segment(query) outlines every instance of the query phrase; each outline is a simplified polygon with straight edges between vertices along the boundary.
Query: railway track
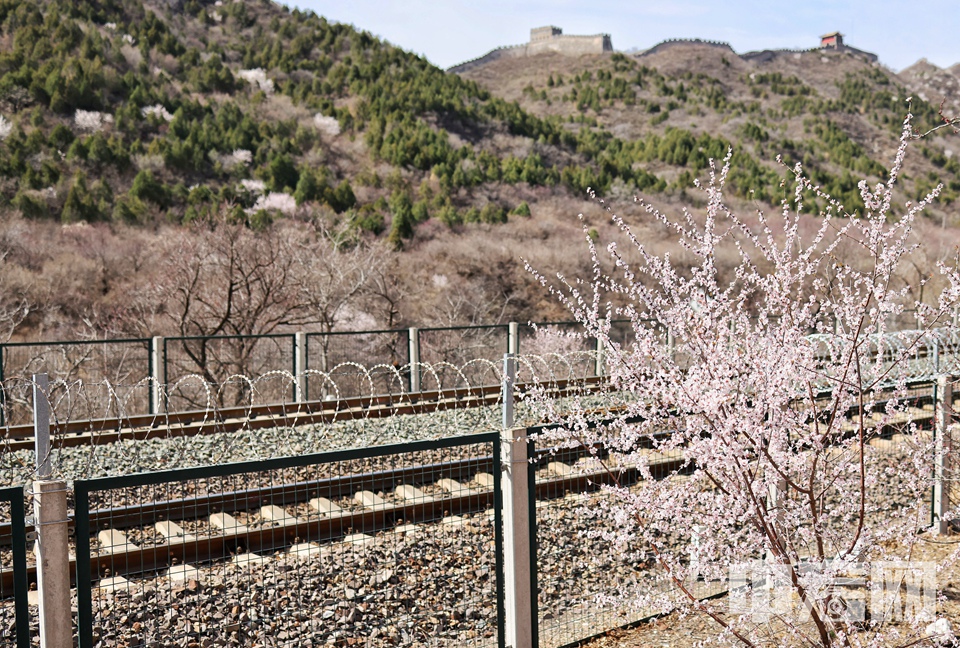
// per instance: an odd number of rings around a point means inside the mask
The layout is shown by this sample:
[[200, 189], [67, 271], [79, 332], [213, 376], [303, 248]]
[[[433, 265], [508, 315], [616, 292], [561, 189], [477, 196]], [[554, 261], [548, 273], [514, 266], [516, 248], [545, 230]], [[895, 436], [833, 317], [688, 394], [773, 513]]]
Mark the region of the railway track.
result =
[[[215, 409], [60, 422], [51, 422], [51, 434], [59, 448], [110, 443], [127, 440], [180, 437], [325, 423], [355, 419], [375, 419], [407, 414], [418, 414], [497, 405], [501, 401], [501, 385], [489, 385], [477, 387], [427, 391], [408, 394], [386, 395], [251, 406], [224, 407]], [[11, 426], [0, 429], [0, 447], [6, 451], [29, 450], [34, 448], [34, 427], [30, 424]], [[544, 393], [555, 398], [598, 391], [604, 382], [602, 377], [553, 381]], [[534, 383], [517, 383], [515, 393], [522, 394], [543, 385]]]
[[[484, 457], [385, 470], [89, 511], [87, 526], [98, 547], [97, 559], [91, 562], [91, 579], [95, 583], [108, 578], [111, 588], [127, 575], [168, 570], [167, 576], [175, 578], [184, 571], [183, 565], [205, 563], [231, 556], [250, 561], [288, 552], [309, 554], [320, 553], [336, 543], [371, 543], [377, 534], [414, 529], [414, 525], [440, 523], [453, 517], [492, 511], [496, 499], [493, 457]], [[641, 478], [637, 467], [619, 467], [613, 474], [601, 469], [582, 472], [572, 466], [585, 455], [585, 450], [538, 450], [536, 498], [542, 500], [595, 490], [616, 480], [623, 484], [634, 484]], [[165, 540], [159, 544], [138, 546], [128, 539], [126, 531], [151, 524]], [[681, 467], [682, 459], [660, 457], [649, 465], [654, 478], [664, 478]], [[13, 586], [13, 570], [0, 570], [0, 587]], [[10, 543], [10, 527], [0, 527], [0, 542]], [[242, 513], [257, 521], [238, 522], [232, 515]], [[28, 567], [31, 583], [36, 579], [36, 566]], [[71, 558], [72, 579], [76, 583], [76, 560]], [[299, 512], [305, 506], [312, 512], [306, 517]], [[183, 531], [188, 520], [195, 530]]]
[[[85, 523], [91, 539], [95, 535], [100, 552], [91, 565], [91, 580], [114, 586], [127, 575], [166, 571], [173, 579], [184, 572], [184, 564], [205, 563], [230, 556], [253, 562], [286, 552], [316, 554], [337, 543], [365, 543], [373, 540], [373, 535], [491, 510], [496, 502], [494, 458], [472, 458], [251, 488], [91, 510]], [[325, 421], [340, 417], [391, 416], [400, 410], [433, 411], [447, 407], [497, 403], [500, 387], [477, 390], [450, 390], [426, 393], [422, 402], [394, 402], [387, 396], [331, 404], [321, 401], [300, 405], [298, 412], [288, 412], [283, 407], [241, 408], [252, 417], [243, 428], [230, 428], [240, 412], [223, 410], [218, 418], [199, 412], [172, 414], [174, 426], [155, 435], [204, 433], [204, 427], [226, 426], [214, 431], [298, 424]], [[546, 450], [538, 451], [535, 461], [539, 467], [535, 490], [538, 500], [591, 491], [616, 481], [626, 486], [637, 482], [641, 476], [636, 466], [620, 466], [614, 474], [600, 469], [581, 471], [572, 466], [586, 455], [585, 450]], [[158, 428], [135, 428], [148, 422], [143, 418], [75, 422], [61, 427], [58, 432], [75, 445], [121, 438], [146, 438]], [[889, 434], [908, 421], [927, 426], [933, 419], [932, 394], [912, 394], [906, 419], [891, 422]], [[163, 538], [161, 543], [138, 545], [127, 538], [125, 531], [146, 525], [150, 523]], [[655, 478], [664, 478], [677, 470], [684, 463], [678, 458], [651, 456], [650, 469]], [[553, 394], [584, 393], [585, 383], [557, 385]], [[0, 585], [6, 592], [13, 584], [12, 569], [0, 569]], [[10, 524], [0, 524], [0, 546], [11, 544]], [[179, 523], [187, 521], [207, 526], [206, 532], [184, 531]], [[257, 524], [238, 522], [232, 514], [242, 513], [260, 518]], [[126, 420], [130, 428], [104, 433], [105, 422], [119, 425]], [[27, 440], [33, 431], [10, 428]], [[295, 509], [307, 506], [311, 512], [306, 518]], [[356, 503], [349, 509], [335, 503], [348, 500]], [[29, 566], [29, 579], [36, 580], [36, 566]], [[72, 579], [76, 582], [76, 560], [71, 560]], [[586, 386], [594, 390], [601, 381], [591, 380]], [[389, 501], [377, 493], [390, 494]], [[432, 496], [422, 492], [432, 487]]]

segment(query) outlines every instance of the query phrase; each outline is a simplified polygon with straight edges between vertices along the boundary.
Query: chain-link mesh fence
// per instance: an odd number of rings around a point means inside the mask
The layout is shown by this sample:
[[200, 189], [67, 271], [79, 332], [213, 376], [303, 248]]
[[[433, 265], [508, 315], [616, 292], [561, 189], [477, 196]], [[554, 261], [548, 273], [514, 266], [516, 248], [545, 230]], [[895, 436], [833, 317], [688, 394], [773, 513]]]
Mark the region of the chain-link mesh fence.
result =
[[[540, 449], [530, 467], [535, 470], [539, 645], [545, 648], [570, 645], [576, 642], [669, 610], [669, 606], [638, 605], [634, 602], [649, 597], [671, 599], [680, 593], [666, 577], [649, 548], [634, 542], [619, 543], [612, 538], [617, 532], [610, 512], [640, 483], [641, 475], [635, 462], [642, 457], [654, 479], [682, 480], [683, 461], [679, 451], [663, 452], [645, 449], [629, 456], [608, 452], [602, 448], [593, 453], [587, 448], [558, 450], [546, 439], [538, 440], [538, 429], [530, 429], [531, 434]], [[687, 586], [698, 597], [713, 596], [725, 590], [725, 584], [694, 581]], [[620, 494], [607, 488], [626, 489]]]
[[[409, 333], [408, 329], [351, 333], [307, 334], [307, 366], [311, 371], [307, 378], [305, 398], [311, 399], [346, 398], [372, 394], [400, 394], [410, 389]], [[337, 387], [337, 395], [332, 394], [329, 382], [323, 379], [322, 374], [330, 374]]]
[[[169, 391], [164, 406], [169, 412], [205, 408], [210, 393], [200, 385], [207, 384], [221, 385], [214, 395], [218, 406], [235, 406], [249, 403], [253, 394], [249, 380], [233, 377], [265, 376], [275, 372], [295, 373], [294, 354], [294, 336], [290, 334], [252, 336], [182, 337], [163, 338], [164, 375], [160, 377], [165, 385], [178, 385], [178, 389]], [[261, 380], [256, 391], [260, 403], [281, 402], [294, 399], [293, 388], [290, 381], [278, 380]], [[192, 376], [200, 377], [199, 381], [186, 379]]]

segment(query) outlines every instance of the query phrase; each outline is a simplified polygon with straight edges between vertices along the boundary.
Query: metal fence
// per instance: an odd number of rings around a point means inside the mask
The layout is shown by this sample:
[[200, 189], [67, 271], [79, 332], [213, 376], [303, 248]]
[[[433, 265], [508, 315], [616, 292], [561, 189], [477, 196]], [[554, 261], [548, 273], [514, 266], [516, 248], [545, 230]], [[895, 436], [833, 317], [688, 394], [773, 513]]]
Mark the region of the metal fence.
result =
[[[615, 550], [601, 538], [608, 521], [597, 516], [609, 494], [600, 489], [611, 477], [586, 450], [538, 447], [536, 426], [518, 430], [526, 455], [502, 462], [499, 432], [382, 445], [349, 437], [338, 441], [356, 447], [319, 453], [311, 451], [320, 437], [291, 425], [228, 443], [266, 447], [263, 458], [240, 462], [225, 455], [214, 465], [146, 472], [139, 453], [154, 454], [169, 465], [198, 460], [188, 439], [172, 445], [94, 444], [79, 463], [130, 461], [133, 473], [78, 479], [73, 483], [78, 617], [81, 648], [110, 640], [133, 645], [248, 644], [271, 640], [275, 645], [505, 645], [506, 620], [507, 582], [521, 581], [505, 555], [517, 549], [517, 535], [501, 530], [504, 516], [533, 537], [528, 553], [531, 625], [539, 645], [557, 648], [642, 619], [653, 612], [614, 602], [622, 591], [669, 588], [643, 552]], [[930, 494], [931, 520], [942, 524], [955, 484], [953, 382], [944, 376], [934, 392], [917, 384], [903, 396], [911, 415], [933, 423], [926, 440], [939, 440], [934, 459], [941, 468], [939, 487]], [[22, 488], [0, 489], [0, 631], [29, 631], [22, 613], [28, 576], [16, 574], [17, 555], [26, 556]], [[588, 349], [519, 358], [516, 377], [548, 384], [578, 375], [580, 362], [598, 358]], [[904, 444], [924, 440], [923, 433], [908, 439], [894, 426], [870, 442], [871, 454], [886, 467], [898, 465]], [[658, 454], [651, 450], [643, 458], [656, 479], [679, 479], [680, 453]], [[599, 452], [624, 487], [639, 479], [633, 459]], [[527, 519], [505, 505], [500, 495], [522, 482], [528, 484]], [[501, 398], [504, 432], [512, 432], [514, 398]], [[878, 490], [869, 508], [879, 514], [901, 504], [886, 501]], [[474, 364], [488, 368], [496, 383], [511, 372], [485, 359]], [[716, 595], [720, 584], [693, 583], [699, 597]], [[486, 416], [476, 422], [486, 430], [501, 427]], [[425, 418], [410, 417], [407, 426], [426, 425]], [[454, 385], [466, 372], [458, 368], [449, 378]], [[213, 406], [210, 417], [219, 420], [224, 411]], [[437, 427], [448, 437], [452, 429], [443, 421]]]
[[28, 648], [31, 644], [31, 634], [28, 598], [24, 494], [23, 488], [10, 487], [0, 489], [0, 522], [10, 527], [10, 542], [0, 546], [0, 639], [4, 645], [19, 648]]
[[[535, 335], [529, 326], [512, 340], [518, 324], [341, 332], [297, 332], [263, 335], [191, 336], [79, 341], [60, 341], [0, 344], [0, 424], [22, 424], [30, 421], [29, 395], [31, 374], [44, 371], [54, 384], [110, 384], [113, 392], [73, 404], [75, 417], [96, 418], [110, 415], [108, 409], [119, 410], [125, 415], [206, 408], [211, 397], [221, 407], [255, 402], [264, 403], [324, 399], [436, 389], [437, 383], [485, 384], [490, 378], [490, 363], [498, 363], [506, 351], [541, 354], [563, 353], [573, 349], [596, 351], [596, 341], [582, 336], [582, 326], [573, 322], [544, 324], [541, 331], [568, 332], [568, 337]], [[593, 375], [597, 365], [584, 360], [580, 375]], [[261, 376], [253, 391], [243, 376]], [[300, 391], [289, 376], [306, 376]], [[339, 391], [334, 392], [328, 377], [332, 377]], [[210, 385], [220, 386], [211, 395]]]
[[442, 440], [108, 478], [75, 482], [79, 648], [92, 648], [108, 637], [121, 644], [152, 645], [218, 644], [301, 646], [327, 644], [377, 646], [503, 646], [499, 462], [499, 433], [490, 433]]
[[42, 371], [65, 382], [106, 383], [128, 386], [119, 390], [112, 396], [75, 404], [76, 415], [89, 417], [102, 416], [107, 402], [122, 403], [132, 411], [150, 411], [150, 390], [142, 381], [151, 376], [151, 339], [130, 339], [44, 342], [32, 343], [8, 343], [0, 345], [0, 423], [30, 421], [29, 393], [32, 388], [31, 374]]

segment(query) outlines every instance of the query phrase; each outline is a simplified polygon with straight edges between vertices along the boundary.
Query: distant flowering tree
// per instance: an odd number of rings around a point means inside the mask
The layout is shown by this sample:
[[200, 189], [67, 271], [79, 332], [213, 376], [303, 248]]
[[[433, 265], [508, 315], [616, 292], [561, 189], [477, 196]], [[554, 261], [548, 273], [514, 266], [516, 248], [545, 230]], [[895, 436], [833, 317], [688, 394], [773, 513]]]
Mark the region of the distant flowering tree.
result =
[[114, 120], [111, 115], [106, 114], [96, 111], [88, 111], [79, 109], [75, 112], [74, 121], [77, 128], [81, 130], [96, 132], [102, 130], [104, 123], [110, 123]]
[[[611, 524], [605, 536], [622, 549], [647, 555], [682, 595], [679, 607], [709, 616], [719, 624], [720, 641], [742, 645], [875, 646], [920, 644], [937, 617], [929, 608], [896, 621], [873, 609], [860, 619], [837, 613], [836, 580], [855, 570], [908, 559], [921, 533], [929, 529], [929, 506], [923, 503], [932, 481], [931, 435], [904, 423], [902, 442], [885, 451], [869, 443], [907, 409], [903, 399], [910, 360], [948, 320], [960, 296], [958, 268], [938, 264], [940, 293], [920, 304], [896, 279], [900, 265], [913, 248], [910, 234], [922, 209], [939, 194], [939, 187], [917, 204], [895, 207], [893, 192], [913, 133], [908, 116], [888, 180], [873, 187], [859, 183], [865, 213], [856, 219], [794, 168], [795, 190], [779, 214], [742, 217], [725, 206], [723, 192], [730, 156], [704, 187], [707, 213], [674, 219], [647, 205], [646, 211], [672, 231], [693, 262], [680, 266], [668, 254], [654, 255], [621, 218], [612, 216], [629, 245], [609, 244], [603, 255], [583, 228], [596, 271], [590, 280], [552, 282], [530, 269], [605, 348], [610, 394], [622, 408], [600, 413], [593, 407], [561, 412], [546, 398], [536, 403], [546, 418], [563, 424], [545, 436], [560, 443], [599, 448], [638, 466], [642, 478], [637, 485], [613, 485], [604, 510]], [[698, 578], [716, 580], [757, 561], [779, 571], [788, 601], [803, 613], [787, 613], [783, 607], [737, 611], [726, 600], [698, 601], [692, 588]], [[687, 478], [657, 480], [650, 471], [651, 452], [681, 457]], [[906, 308], [916, 308], [919, 331], [887, 332], [885, 323]], [[622, 346], [611, 338], [610, 318], [629, 318], [635, 340]], [[814, 195], [831, 208], [819, 216], [803, 214], [803, 197]], [[643, 608], [672, 606], [649, 592], [634, 598]], [[734, 252], [736, 271], [722, 276], [716, 258]], [[843, 262], [837, 251], [844, 246], [857, 249], [856, 261]]]
[[339, 121], [334, 117], [330, 116], [326, 116], [321, 113], [316, 113], [313, 120], [314, 124], [318, 131], [330, 136], [334, 136], [339, 135], [340, 131]]
[[284, 215], [291, 216], [296, 213], [296, 201], [293, 196], [284, 193], [276, 192], [271, 192], [266, 195], [259, 196], [253, 207], [247, 211], [250, 213], [255, 213], [261, 210], [273, 211], [277, 211]]
[[11, 133], [13, 128], [13, 124], [11, 122], [1, 115], [0, 116], [0, 140], [6, 139]]
[[143, 116], [147, 117], [154, 116], [164, 121], [169, 122], [173, 120], [174, 115], [167, 110], [162, 104], [157, 104], [152, 106], [148, 106], [141, 109]]
[[260, 68], [239, 70], [237, 76], [245, 80], [252, 85], [254, 85], [267, 94], [271, 94], [274, 89], [274, 82], [266, 76], [266, 72]]

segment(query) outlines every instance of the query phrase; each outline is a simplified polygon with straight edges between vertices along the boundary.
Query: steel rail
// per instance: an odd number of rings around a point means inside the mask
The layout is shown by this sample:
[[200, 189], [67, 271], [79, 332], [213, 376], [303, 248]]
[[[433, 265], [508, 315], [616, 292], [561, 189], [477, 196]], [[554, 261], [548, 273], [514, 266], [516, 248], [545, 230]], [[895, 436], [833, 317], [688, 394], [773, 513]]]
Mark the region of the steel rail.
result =
[[[300, 403], [287, 403], [219, 408], [215, 409], [51, 423], [51, 431], [58, 447], [72, 447], [110, 443], [126, 439], [138, 440], [190, 436], [334, 422], [340, 420], [374, 419], [406, 414], [418, 414], [495, 405], [500, 401], [502, 388], [499, 384], [478, 387], [428, 391], [409, 394], [356, 397], [334, 401], [317, 400]], [[520, 394], [547, 384], [545, 395], [555, 397], [594, 392], [604, 383], [604, 378], [595, 377], [575, 380], [560, 380], [547, 383], [518, 383], [517, 389]], [[33, 448], [33, 424], [8, 427], [0, 431], [0, 448], [7, 451], [28, 450]]]
[[[178, 564], [212, 561], [245, 552], [275, 552], [299, 543], [336, 541], [356, 532], [371, 533], [389, 530], [400, 524], [431, 523], [450, 515], [470, 514], [489, 509], [494, 503], [493, 491], [481, 491], [465, 495], [440, 498], [429, 501], [392, 504], [330, 515], [316, 519], [300, 520], [268, 527], [250, 528], [164, 544], [140, 547], [135, 550], [101, 554], [91, 561], [91, 576], [95, 581], [103, 577], [156, 571]], [[423, 477], [412, 469], [399, 469], [363, 475], [364, 481], [350, 483], [351, 476], [316, 481], [316, 490], [309, 489], [310, 482], [282, 486], [260, 491], [240, 491], [248, 494], [246, 501], [230, 502], [233, 493], [217, 494], [195, 504], [194, 498], [124, 508], [128, 517], [118, 517], [129, 522], [135, 510], [160, 512], [181, 509], [201, 514], [217, 501], [222, 512], [232, 503], [237, 511], [246, 505], [287, 504], [299, 503], [318, 493], [336, 494], [361, 490], [363, 486], [394, 485], [398, 473], [411, 473]], [[643, 478], [638, 467], [625, 467], [536, 481], [536, 499], [560, 498], [570, 492], [593, 492], [607, 485], [629, 486]], [[668, 458], [648, 465], [654, 479], [664, 479], [685, 464], [683, 458]], [[462, 471], [469, 465], [472, 473], [483, 472], [479, 468], [492, 468], [492, 459], [487, 459], [488, 466], [482, 466], [475, 459], [433, 465], [434, 474], [451, 474], [448, 469], [457, 463]], [[555, 452], [541, 449], [539, 458], [569, 458], [578, 451]], [[13, 569], [5, 569], [0, 572], [0, 587], [7, 588], [13, 584]], [[108, 509], [90, 512], [91, 529], [95, 520], [108, 520], [113, 510]], [[76, 583], [76, 559], [70, 558], [71, 582]], [[36, 582], [36, 565], [28, 567], [28, 581]], [[110, 524], [108, 528], [123, 528], [118, 524]], [[170, 518], [156, 517], [151, 522]]]

